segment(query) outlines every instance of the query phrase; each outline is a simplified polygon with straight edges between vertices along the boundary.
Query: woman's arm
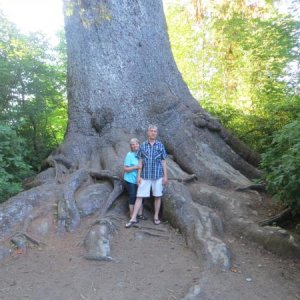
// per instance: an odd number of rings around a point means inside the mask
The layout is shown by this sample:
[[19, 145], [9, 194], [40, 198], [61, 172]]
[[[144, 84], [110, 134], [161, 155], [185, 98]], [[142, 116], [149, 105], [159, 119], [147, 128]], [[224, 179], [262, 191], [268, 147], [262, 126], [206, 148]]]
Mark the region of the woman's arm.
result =
[[129, 172], [136, 170], [137, 170], [141, 167], [138, 165], [134, 166], [128, 167], [130, 166], [124, 166], [124, 172], [128, 173]]

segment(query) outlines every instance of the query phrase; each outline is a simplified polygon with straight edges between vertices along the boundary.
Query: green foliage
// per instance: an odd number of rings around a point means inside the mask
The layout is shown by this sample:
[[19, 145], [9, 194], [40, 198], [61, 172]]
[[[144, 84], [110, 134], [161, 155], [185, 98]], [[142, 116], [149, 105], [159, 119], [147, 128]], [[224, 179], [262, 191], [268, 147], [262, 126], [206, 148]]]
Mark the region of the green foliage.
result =
[[24, 140], [20, 137], [8, 126], [0, 124], [0, 202], [2, 202], [11, 196], [21, 191], [22, 187], [22, 180], [27, 176], [31, 174], [31, 168], [25, 161], [25, 157], [27, 153], [26, 144]]
[[64, 37], [61, 32], [61, 43], [55, 50], [51, 47], [43, 35], [37, 33], [33, 33], [26, 35], [21, 34], [14, 25], [7, 20], [0, 11], [0, 108], [2, 112], [0, 120], [11, 127], [20, 136], [24, 138], [29, 153], [26, 157], [26, 162], [32, 166], [34, 170], [38, 170], [41, 162], [62, 140], [66, 126], [67, 117], [66, 108], [66, 62]]
[[294, 119], [300, 111], [299, 94], [299, 68], [291, 67], [299, 64], [300, 34], [300, 24], [288, 15], [282, 15], [277, 12], [270, 1], [266, 4], [258, 3], [248, 4], [244, 1], [208, 1], [200, 7], [194, 8], [196, 1], [190, 1], [190, 6], [184, 5], [182, 1], [177, 0], [169, 3], [166, 8], [169, 35], [173, 53], [178, 66], [193, 95], [207, 111], [219, 118], [225, 127], [229, 128], [239, 137], [253, 148], [261, 152], [267, 148], [271, 141], [272, 134]]
[[55, 49], [51, 46], [42, 34], [36, 33], [25, 35], [21, 34], [14, 24], [10, 22], [0, 10], [0, 122], [1, 126], [0, 155], [0, 202], [21, 190], [21, 183], [23, 178], [34, 171], [38, 171], [42, 160], [46, 158], [52, 150], [56, 148], [63, 138], [66, 127], [67, 119], [66, 84], [66, 47], [64, 34], [60, 32], [60, 43]]
[[268, 190], [281, 201], [295, 209], [296, 211], [300, 212], [300, 133], [300, 115], [298, 118], [285, 126], [275, 134], [271, 145], [268, 149], [262, 156], [261, 166], [265, 172], [265, 179], [267, 183]]
[[[269, 191], [282, 201], [296, 209], [300, 209], [300, 123], [299, 119], [300, 107], [300, 22], [290, 15], [280, 14], [275, 8], [272, 1], [263, 2], [255, 1], [248, 2], [239, 0], [229, 1], [186, 1], [176, 0], [167, 2], [166, 9], [166, 14], [171, 45], [175, 60], [192, 94], [206, 110], [220, 119], [224, 126], [230, 129], [252, 148], [264, 154], [261, 166], [265, 172], [265, 178]], [[300, 10], [300, 4], [294, 1], [294, 8]]]

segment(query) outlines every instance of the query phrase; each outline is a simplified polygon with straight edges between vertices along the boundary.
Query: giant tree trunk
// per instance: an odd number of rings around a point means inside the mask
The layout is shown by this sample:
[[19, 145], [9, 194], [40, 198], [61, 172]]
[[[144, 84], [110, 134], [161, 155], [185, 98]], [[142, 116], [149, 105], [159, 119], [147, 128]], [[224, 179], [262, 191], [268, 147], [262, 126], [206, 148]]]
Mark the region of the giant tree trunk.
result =
[[[159, 138], [165, 145], [170, 156], [168, 160], [168, 172], [171, 179], [166, 189], [164, 212], [171, 224], [178, 226], [185, 235], [188, 243], [198, 254], [206, 256], [208, 264], [215, 264], [226, 268], [230, 267], [230, 253], [221, 239], [223, 228], [221, 217], [226, 221], [226, 228], [238, 234], [245, 233], [251, 238], [259, 241], [268, 249], [285, 252], [287, 247], [292, 254], [296, 254], [300, 247], [290, 236], [272, 228], [261, 229], [249, 218], [251, 211], [247, 205], [256, 194], [234, 191], [235, 188], [249, 186], [250, 180], [260, 175], [255, 166], [258, 158], [244, 145], [230, 134], [193, 99], [176, 66], [170, 48], [161, 0], [80, 0], [65, 0], [65, 24], [68, 54], [68, 80], [69, 122], [64, 142], [47, 160], [49, 168], [36, 178], [35, 185], [42, 185], [26, 192], [34, 199], [12, 221], [10, 217], [14, 214], [11, 207], [24, 197], [24, 193], [6, 203], [1, 234], [11, 232], [16, 224], [26, 219], [35, 220], [35, 212], [36, 198], [58, 203], [58, 231], [76, 230], [82, 217], [97, 212], [104, 215], [112, 203], [122, 192], [121, 180], [123, 159], [128, 149], [128, 142], [131, 137], [145, 138], [146, 129], [150, 123], [159, 127]], [[194, 173], [198, 180], [191, 184], [185, 182]], [[93, 197], [98, 200], [97, 205], [86, 206]], [[271, 232], [276, 237], [272, 243], [267, 237]], [[94, 183], [93, 179], [101, 179], [102, 183]], [[284, 247], [277, 247], [284, 239]], [[107, 181], [112, 182], [113, 190]]]
[[[126, 137], [131, 136], [144, 137], [146, 128], [150, 123], [158, 124], [160, 137], [166, 146], [169, 153], [173, 154], [176, 161], [185, 171], [197, 174], [198, 178], [214, 185], [230, 187], [249, 183], [243, 175], [253, 177], [259, 173], [226, 144], [226, 134], [217, 121], [209, 116], [192, 97], [177, 68], [170, 50], [161, 1], [122, 1], [122, 5], [117, 1], [79, 1], [82, 5], [76, 5], [71, 1], [66, 1], [71, 7], [71, 15], [66, 18], [66, 33], [68, 45], [68, 59], [69, 125], [65, 143], [61, 149], [70, 160], [70, 155], [74, 165], [80, 165], [96, 161], [105, 163], [102, 151], [111, 145], [118, 153], [123, 147], [121, 143], [125, 142], [124, 154], [128, 147]], [[116, 171], [121, 172], [119, 165], [113, 166], [109, 165], [109, 169], [116, 167]], [[123, 133], [128, 135], [120, 138]]]

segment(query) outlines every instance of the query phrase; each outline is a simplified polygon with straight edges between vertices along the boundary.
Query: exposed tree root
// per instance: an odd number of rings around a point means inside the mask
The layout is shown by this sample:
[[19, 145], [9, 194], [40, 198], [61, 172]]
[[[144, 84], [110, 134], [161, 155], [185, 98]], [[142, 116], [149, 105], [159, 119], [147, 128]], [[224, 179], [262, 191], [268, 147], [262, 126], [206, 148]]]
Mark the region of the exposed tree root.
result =
[[224, 222], [226, 222], [226, 229], [239, 238], [246, 238], [255, 242], [261, 245], [266, 249], [274, 253], [289, 257], [300, 257], [300, 245], [289, 232], [279, 227], [271, 226], [262, 227], [257, 224], [261, 221], [257, 217], [257, 213], [253, 210], [252, 205], [254, 194], [234, 192], [203, 184], [191, 184], [189, 187], [194, 200], [204, 205], [217, 209], [222, 214]]
[[[231, 256], [228, 248], [221, 239], [223, 232], [223, 223], [220, 217], [226, 222], [226, 229], [231, 231], [238, 236], [242, 235], [262, 245], [267, 249], [278, 253], [299, 256], [299, 245], [288, 233], [280, 228], [267, 226], [262, 228], [256, 224], [261, 220], [252, 220], [251, 200], [255, 195], [246, 192], [254, 186], [248, 185], [238, 191], [232, 191], [198, 183], [196, 174], [188, 174], [169, 156], [168, 163], [169, 182], [166, 188], [164, 198], [164, 215], [171, 224], [183, 233], [189, 246], [200, 256], [204, 256], [207, 266], [218, 266], [224, 269], [230, 268], [231, 262]], [[114, 229], [112, 221], [113, 216], [103, 219], [114, 202], [123, 192], [123, 183], [117, 172], [120, 163], [117, 159], [124, 155], [121, 151], [126, 151], [125, 146], [121, 143], [115, 146], [115, 156], [114, 161], [107, 161], [101, 166], [113, 165], [114, 171], [108, 170], [96, 170], [80, 169], [68, 175], [70, 165], [62, 164], [64, 170], [61, 174], [59, 182], [65, 182], [61, 184], [44, 184], [22, 193], [4, 204], [0, 213], [0, 228], [3, 238], [7, 233], [17, 230], [22, 233], [31, 228], [31, 223], [40, 218], [47, 218], [48, 214], [52, 214], [52, 208], [57, 201], [57, 219], [59, 232], [72, 231], [79, 226], [81, 218], [88, 215], [97, 213], [100, 219], [94, 222], [84, 241], [87, 252], [86, 258], [94, 260], [111, 260], [109, 240]], [[38, 182], [50, 181], [55, 182], [58, 176], [46, 170], [39, 175]], [[16, 238], [14, 242], [25, 245], [29, 241], [35, 244], [40, 242], [26, 233]], [[149, 234], [150, 229], [160, 231], [160, 228], [144, 228], [139, 225], [136, 227], [142, 229], [140, 235]], [[86, 204], [97, 199], [97, 204], [91, 205], [86, 211], [82, 211], [82, 204]], [[162, 235], [150, 232], [151, 235], [168, 238]], [[102, 157], [109, 157], [108, 148], [106, 154]], [[245, 179], [241, 181], [247, 183]], [[49, 206], [45, 210], [45, 205]]]
[[24, 224], [31, 214], [34, 214], [34, 211], [41, 208], [55, 203], [58, 198], [59, 200], [62, 196], [62, 192], [61, 187], [54, 184], [45, 184], [38, 187], [33, 188], [27, 191], [25, 191], [13, 197], [8, 201], [1, 205], [0, 216], [0, 235], [1, 239], [5, 238], [9, 234], [14, 231], [22, 231]]
[[67, 181], [64, 185], [63, 192], [63, 198], [59, 201], [58, 206], [58, 212], [59, 230], [62, 232], [65, 228], [69, 231], [73, 231], [79, 226], [80, 220], [80, 216], [79, 212], [75, 203], [75, 194], [78, 189], [86, 182], [90, 179], [89, 174], [87, 170], [82, 169], [75, 172], [69, 177]]
[[218, 216], [209, 208], [194, 203], [188, 190], [183, 184], [173, 181], [168, 184], [164, 198], [164, 213], [172, 226], [179, 228], [186, 238], [187, 242], [200, 257], [204, 255], [208, 266], [214, 265], [226, 269], [230, 268], [231, 264], [230, 253], [228, 247], [216, 236], [222, 234], [222, 223]]

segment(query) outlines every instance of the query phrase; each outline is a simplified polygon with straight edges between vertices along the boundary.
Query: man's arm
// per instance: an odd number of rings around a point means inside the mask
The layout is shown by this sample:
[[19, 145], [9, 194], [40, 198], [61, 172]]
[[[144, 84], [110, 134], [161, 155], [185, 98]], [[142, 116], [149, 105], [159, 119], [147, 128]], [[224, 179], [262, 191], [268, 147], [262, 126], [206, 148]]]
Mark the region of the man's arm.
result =
[[163, 160], [162, 160], [163, 176], [163, 180], [162, 182], [164, 186], [166, 184], [168, 180], [167, 173], [167, 164], [165, 159]]
[[138, 186], [141, 182], [141, 177], [142, 163], [142, 159], [139, 159], [138, 168], [137, 182]]

